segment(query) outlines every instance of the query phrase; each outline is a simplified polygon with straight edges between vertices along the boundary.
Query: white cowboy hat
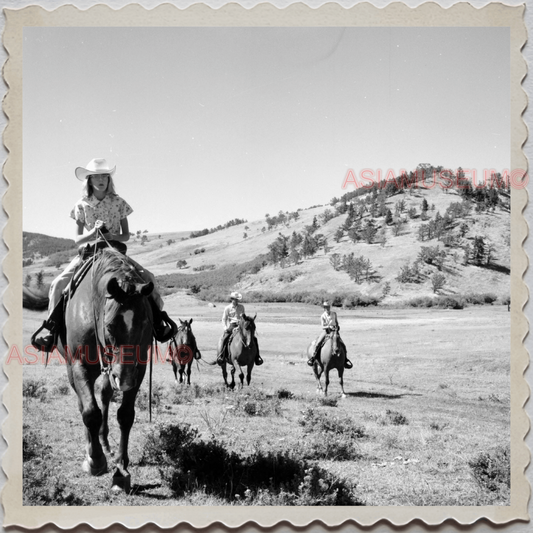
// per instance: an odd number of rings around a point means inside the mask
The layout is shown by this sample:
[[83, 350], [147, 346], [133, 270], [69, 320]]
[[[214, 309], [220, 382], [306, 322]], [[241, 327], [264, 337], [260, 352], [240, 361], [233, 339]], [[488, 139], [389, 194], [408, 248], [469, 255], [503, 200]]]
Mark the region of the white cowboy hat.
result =
[[240, 293], [236, 292], [232, 292], [230, 295], [230, 299], [242, 300], [242, 295]]
[[323, 307], [327, 307], [330, 308], [331, 306], [329, 302], [328, 301], [324, 301], [323, 303]]
[[101, 158], [95, 158], [90, 161], [85, 168], [81, 167], [77, 167], [75, 170], [75, 174], [78, 180], [83, 181], [90, 175], [99, 174], [108, 174], [112, 176], [114, 174], [116, 167], [110, 168], [106, 160]]

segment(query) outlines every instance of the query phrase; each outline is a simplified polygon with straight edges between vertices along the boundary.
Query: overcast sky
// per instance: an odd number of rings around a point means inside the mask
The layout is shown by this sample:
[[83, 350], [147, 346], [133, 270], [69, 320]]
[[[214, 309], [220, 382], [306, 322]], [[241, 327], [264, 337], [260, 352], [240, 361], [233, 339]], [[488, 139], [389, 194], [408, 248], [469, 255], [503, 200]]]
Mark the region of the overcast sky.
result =
[[73, 169], [101, 156], [117, 167], [115, 182], [118, 193], [133, 206], [129, 229], [156, 232], [194, 230], [215, 226], [236, 217], [250, 219], [320, 203], [347, 192], [340, 189], [348, 169], [410, 170], [420, 163], [466, 168], [503, 170], [510, 167], [509, 30], [500, 28], [24, 28], [23, 129], [24, 230], [66, 237], [74, 236], [75, 224], [68, 215], [82, 193]]

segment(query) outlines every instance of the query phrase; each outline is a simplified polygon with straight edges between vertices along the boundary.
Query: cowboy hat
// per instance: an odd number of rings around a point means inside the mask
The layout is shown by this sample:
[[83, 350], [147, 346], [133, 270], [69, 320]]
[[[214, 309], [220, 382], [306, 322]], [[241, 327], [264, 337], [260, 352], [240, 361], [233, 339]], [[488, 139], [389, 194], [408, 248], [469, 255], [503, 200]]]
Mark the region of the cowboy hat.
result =
[[232, 292], [230, 295], [230, 299], [242, 300], [242, 295], [240, 293], [236, 292]]
[[329, 302], [328, 301], [324, 301], [323, 303], [323, 307], [325, 307], [330, 308], [331, 306]]
[[81, 167], [77, 167], [75, 170], [75, 174], [78, 180], [83, 181], [90, 175], [101, 174], [108, 174], [111, 176], [114, 174], [116, 167], [110, 168], [106, 160], [101, 158], [95, 158], [90, 161], [85, 168]]

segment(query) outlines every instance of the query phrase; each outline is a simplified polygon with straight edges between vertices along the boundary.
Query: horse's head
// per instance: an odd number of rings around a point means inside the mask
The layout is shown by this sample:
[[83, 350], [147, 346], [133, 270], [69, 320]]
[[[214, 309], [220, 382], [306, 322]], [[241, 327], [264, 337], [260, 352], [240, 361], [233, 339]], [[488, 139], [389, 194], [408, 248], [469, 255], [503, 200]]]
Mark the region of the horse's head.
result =
[[179, 321], [178, 332], [176, 336], [176, 343], [179, 345], [188, 345], [192, 343], [192, 330], [191, 325], [193, 321], [192, 318], [189, 320], [184, 320], [178, 319]]
[[93, 287], [93, 298], [95, 327], [98, 344], [104, 348], [100, 356], [103, 370], [109, 373], [112, 386], [116, 390], [126, 391], [135, 387], [144, 376], [152, 334], [152, 315], [148, 297], [154, 289], [153, 282], [144, 283], [128, 263], [122, 268], [103, 272], [101, 276], [95, 276]]
[[257, 314], [252, 318], [243, 313], [239, 322], [239, 326], [243, 340], [243, 344], [247, 347], [250, 346], [255, 335], [256, 328], [255, 321]]

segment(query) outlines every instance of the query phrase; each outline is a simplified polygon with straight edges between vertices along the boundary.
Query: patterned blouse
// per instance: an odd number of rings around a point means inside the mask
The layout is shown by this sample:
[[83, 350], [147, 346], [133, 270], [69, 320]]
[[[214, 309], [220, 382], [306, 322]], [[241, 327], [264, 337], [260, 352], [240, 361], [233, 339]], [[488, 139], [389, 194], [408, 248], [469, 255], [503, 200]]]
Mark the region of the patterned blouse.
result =
[[113, 233], [120, 234], [121, 230], [120, 220], [121, 221], [134, 211], [127, 202], [118, 195], [109, 193], [100, 201], [95, 196], [84, 197], [76, 203], [70, 214], [71, 218], [83, 224], [86, 230], [90, 230], [94, 228], [96, 221], [100, 220], [104, 222], [109, 232]]

